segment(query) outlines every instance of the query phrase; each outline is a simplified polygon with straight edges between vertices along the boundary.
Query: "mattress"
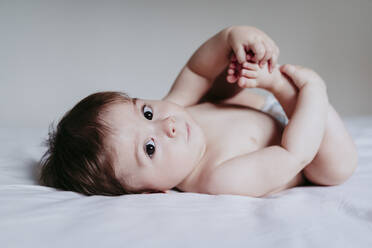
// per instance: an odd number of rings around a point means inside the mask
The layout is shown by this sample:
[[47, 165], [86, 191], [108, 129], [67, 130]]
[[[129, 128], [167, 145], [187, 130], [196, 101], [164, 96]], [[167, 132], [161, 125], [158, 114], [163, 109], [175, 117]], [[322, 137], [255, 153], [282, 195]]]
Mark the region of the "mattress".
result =
[[99, 196], [85, 196], [74, 192], [62, 191], [38, 185], [36, 178], [39, 160], [46, 148], [40, 145], [46, 137], [48, 130], [32, 128], [0, 128], [0, 247], [225, 247], [229, 246], [242, 247], [372, 247], [372, 115], [344, 119], [346, 125], [357, 145], [359, 156], [359, 165], [353, 176], [344, 184], [330, 187], [312, 186], [297, 187], [263, 198], [256, 198], [232, 195], [212, 195], [171, 191], [167, 193], [132, 195], [124, 195], [115, 197]]

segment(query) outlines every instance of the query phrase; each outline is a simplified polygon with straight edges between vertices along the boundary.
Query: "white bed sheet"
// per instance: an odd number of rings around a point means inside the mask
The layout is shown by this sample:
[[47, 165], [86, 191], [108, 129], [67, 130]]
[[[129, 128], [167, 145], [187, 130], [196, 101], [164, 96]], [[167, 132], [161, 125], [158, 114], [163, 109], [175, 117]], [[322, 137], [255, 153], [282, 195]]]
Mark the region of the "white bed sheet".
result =
[[229, 246], [248, 247], [372, 247], [372, 116], [346, 119], [346, 124], [357, 144], [359, 155], [359, 165], [353, 177], [342, 185], [331, 187], [297, 187], [266, 198], [256, 198], [228, 195], [210, 195], [172, 191], [168, 194], [126, 195], [118, 197], [92, 196], [88, 197], [72, 192], [65, 192], [37, 185], [35, 177], [38, 162], [45, 148], [40, 145], [48, 130], [0, 128], [0, 247], [225, 247]]

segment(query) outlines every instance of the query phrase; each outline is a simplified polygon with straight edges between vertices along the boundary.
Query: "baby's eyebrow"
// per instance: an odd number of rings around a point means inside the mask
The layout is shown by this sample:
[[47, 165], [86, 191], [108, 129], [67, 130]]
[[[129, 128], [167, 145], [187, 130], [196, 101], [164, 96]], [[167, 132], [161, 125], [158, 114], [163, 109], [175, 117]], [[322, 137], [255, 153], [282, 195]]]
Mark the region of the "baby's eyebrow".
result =
[[132, 98], [133, 109], [135, 113], [138, 113], [137, 101], [138, 99], [139, 98], [136, 97]]
[[138, 98], [131, 98], [133, 104], [136, 105], [136, 101], [137, 103]]

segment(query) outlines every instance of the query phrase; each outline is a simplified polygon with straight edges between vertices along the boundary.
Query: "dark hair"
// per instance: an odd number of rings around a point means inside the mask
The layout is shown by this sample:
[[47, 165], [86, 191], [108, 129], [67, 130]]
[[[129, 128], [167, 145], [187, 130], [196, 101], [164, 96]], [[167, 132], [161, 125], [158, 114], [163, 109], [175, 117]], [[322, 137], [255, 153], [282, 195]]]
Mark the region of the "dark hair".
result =
[[105, 91], [92, 94], [83, 99], [64, 115], [58, 124], [56, 129], [51, 124], [46, 142], [48, 149], [42, 157], [40, 162], [41, 168], [40, 180], [43, 185], [53, 187], [64, 190], [69, 190], [89, 195], [119, 195], [131, 193], [141, 193], [149, 190], [133, 191], [127, 190], [121, 181], [116, 178], [113, 165], [113, 152], [110, 147], [105, 143], [105, 139], [112, 131], [101, 117], [104, 110], [112, 104], [131, 101], [131, 99], [126, 93], [110, 91]]

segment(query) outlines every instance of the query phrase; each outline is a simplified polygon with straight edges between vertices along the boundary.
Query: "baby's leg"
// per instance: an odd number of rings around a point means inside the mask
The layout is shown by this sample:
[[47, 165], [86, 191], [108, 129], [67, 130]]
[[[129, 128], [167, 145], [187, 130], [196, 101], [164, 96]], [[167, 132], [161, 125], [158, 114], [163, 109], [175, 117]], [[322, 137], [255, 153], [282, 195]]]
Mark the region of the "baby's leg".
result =
[[329, 103], [328, 112], [328, 117], [325, 132], [318, 153], [312, 162], [304, 168], [304, 174], [308, 180], [314, 183], [322, 185], [337, 185], [347, 180], [353, 173], [357, 166], [358, 160], [358, 156], [356, 147], [350, 135], [347, 131], [339, 116], [333, 107]]
[[[350, 177], [356, 168], [358, 157], [356, 147], [352, 139], [339, 116], [333, 107], [329, 103], [328, 110], [328, 117], [325, 132], [319, 149], [317, 154], [311, 163], [304, 168], [303, 172], [307, 179], [314, 184], [323, 185], [336, 185], [342, 183]], [[280, 72], [278, 66], [271, 75], [268, 73], [266, 68], [257, 71], [260, 75], [257, 76], [257, 83], [260, 85], [267, 85], [266, 89], [272, 92], [281, 104], [289, 119], [291, 118], [297, 101], [298, 90], [294, 84], [285, 76]], [[263, 81], [267, 82], [259, 82]]]

